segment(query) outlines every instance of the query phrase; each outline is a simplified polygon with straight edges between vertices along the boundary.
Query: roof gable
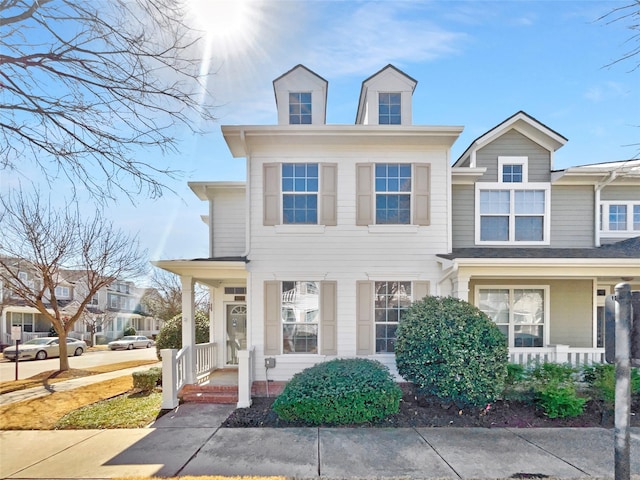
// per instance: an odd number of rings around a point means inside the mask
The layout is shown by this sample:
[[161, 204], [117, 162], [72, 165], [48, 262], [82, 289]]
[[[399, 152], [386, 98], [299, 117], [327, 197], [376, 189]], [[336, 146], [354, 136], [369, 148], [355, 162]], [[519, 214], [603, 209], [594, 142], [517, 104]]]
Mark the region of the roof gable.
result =
[[475, 155], [477, 151], [511, 130], [515, 130], [552, 153], [564, 145], [568, 140], [557, 132], [548, 127], [523, 111], [519, 111], [474, 140], [470, 145], [454, 164], [454, 167], [467, 166], [471, 168], [476, 167]]
[[414, 79], [391, 64], [389, 64], [363, 81], [360, 94], [356, 119], [356, 124], [362, 124], [366, 123], [367, 109], [367, 104], [371, 102], [369, 92], [374, 93], [380, 91], [394, 91], [403, 92], [411, 97], [418, 82]]

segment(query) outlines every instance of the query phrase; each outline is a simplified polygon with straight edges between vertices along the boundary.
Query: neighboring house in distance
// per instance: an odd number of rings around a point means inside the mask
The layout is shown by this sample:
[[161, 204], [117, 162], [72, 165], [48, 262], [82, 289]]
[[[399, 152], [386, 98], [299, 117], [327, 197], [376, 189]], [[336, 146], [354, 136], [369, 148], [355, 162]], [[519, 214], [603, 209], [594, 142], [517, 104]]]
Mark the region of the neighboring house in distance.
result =
[[[553, 155], [568, 139], [521, 111], [475, 140], [457, 161], [452, 162], [450, 150], [463, 128], [458, 126], [420, 126], [412, 124], [412, 95], [417, 82], [393, 66], [387, 66], [363, 82], [354, 125], [326, 125], [327, 81], [300, 64], [274, 81], [278, 125], [222, 126], [222, 132], [234, 158], [246, 158], [247, 182], [191, 182], [190, 187], [201, 200], [209, 202], [209, 258], [159, 261], [154, 264], [181, 276], [183, 288], [183, 342], [188, 384], [200, 373], [193, 333], [193, 282], [209, 285], [213, 303], [211, 341], [217, 345], [217, 367], [239, 366], [240, 407], [250, 404], [250, 384], [287, 380], [306, 367], [337, 357], [366, 357], [380, 360], [396, 375], [394, 349], [397, 327], [410, 303], [428, 295], [451, 295], [470, 301], [487, 313], [507, 336], [512, 362], [524, 362], [534, 358], [579, 363], [603, 360], [602, 305], [615, 284], [629, 278], [634, 289], [640, 289], [640, 160], [554, 170]], [[266, 358], [276, 361], [267, 372], [264, 367]]]
[[[90, 326], [94, 324], [99, 343], [104, 343], [122, 336], [125, 328], [133, 326], [138, 334], [152, 336], [159, 332], [160, 322], [144, 312], [138, 301], [145, 290], [136, 288], [132, 281], [115, 281], [107, 287], [100, 290], [93, 298], [85, 310], [84, 316], [76, 322], [69, 335], [92, 343]], [[0, 325], [0, 344], [11, 344], [11, 326], [20, 326], [22, 330], [22, 341], [48, 336], [51, 328], [51, 323], [33, 307], [27, 306], [23, 300], [13, 293], [10, 286], [3, 284], [1, 301], [3, 306]], [[54, 290], [59, 303], [70, 317], [76, 312], [80, 305], [78, 299], [86, 297], [86, 286], [82, 280], [85, 272], [74, 270], [61, 270], [59, 283]], [[32, 282], [35, 288], [41, 280], [26, 267], [20, 274], [28, 282]]]

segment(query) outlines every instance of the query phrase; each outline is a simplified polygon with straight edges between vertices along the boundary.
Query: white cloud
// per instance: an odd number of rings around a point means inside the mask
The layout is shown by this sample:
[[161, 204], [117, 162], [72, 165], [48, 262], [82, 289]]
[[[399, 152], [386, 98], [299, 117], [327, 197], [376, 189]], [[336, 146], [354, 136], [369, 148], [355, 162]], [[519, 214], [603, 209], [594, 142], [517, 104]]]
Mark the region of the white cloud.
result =
[[625, 97], [629, 94], [629, 90], [623, 83], [611, 81], [607, 81], [599, 85], [590, 87], [584, 94], [585, 98], [595, 103], [601, 102], [606, 100], [617, 99]]

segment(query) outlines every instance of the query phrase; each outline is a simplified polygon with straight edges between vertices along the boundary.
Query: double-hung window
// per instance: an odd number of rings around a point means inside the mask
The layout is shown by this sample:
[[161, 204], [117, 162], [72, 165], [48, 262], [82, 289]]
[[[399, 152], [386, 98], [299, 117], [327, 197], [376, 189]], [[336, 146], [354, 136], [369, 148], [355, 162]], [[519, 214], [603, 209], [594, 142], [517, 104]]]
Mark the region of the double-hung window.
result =
[[379, 93], [379, 125], [401, 125], [401, 93]]
[[550, 229], [550, 184], [541, 182], [531, 183], [527, 181], [527, 166], [526, 157], [499, 157], [498, 168], [499, 182], [476, 182], [476, 244], [523, 244], [532, 245], [549, 243]]
[[308, 281], [282, 281], [282, 302], [281, 300], [283, 353], [318, 353], [318, 332], [320, 316], [320, 282]]
[[283, 224], [318, 224], [318, 164], [314, 163], [305, 164], [303, 163], [286, 163], [282, 165]]
[[411, 193], [412, 189], [411, 172], [411, 164], [375, 164], [375, 218], [376, 224], [411, 224]]
[[412, 282], [403, 282], [379, 281], [374, 284], [375, 291], [374, 306], [375, 338], [375, 353], [391, 353], [395, 352], [396, 333], [399, 323], [412, 302]]
[[637, 234], [640, 230], [640, 201], [603, 201], [600, 207], [600, 228], [601, 232], [614, 235], [619, 234], [626, 236], [631, 233]]
[[507, 339], [509, 347], [543, 347], [546, 343], [545, 338], [547, 325], [549, 289], [545, 286], [525, 287], [509, 287], [497, 286], [485, 287], [476, 287], [476, 305], [493, 320]]
[[309, 92], [293, 92], [289, 94], [289, 120], [290, 124], [312, 124], [312, 94]]

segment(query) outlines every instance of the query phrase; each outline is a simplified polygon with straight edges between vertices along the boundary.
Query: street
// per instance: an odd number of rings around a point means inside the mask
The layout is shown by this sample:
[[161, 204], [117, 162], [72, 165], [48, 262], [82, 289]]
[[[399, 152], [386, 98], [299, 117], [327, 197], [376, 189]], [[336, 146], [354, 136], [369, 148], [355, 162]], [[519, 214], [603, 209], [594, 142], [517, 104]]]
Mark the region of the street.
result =
[[[155, 347], [150, 348], [127, 350], [85, 352], [82, 356], [76, 357], [69, 357], [70, 368], [77, 369], [83, 369], [101, 365], [110, 364], [135, 360], [157, 360]], [[59, 367], [59, 358], [54, 358], [41, 361], [21, 361], [18, 365], [18, 378], [23, 379], [28, 378], [44, 371], [57, 370]], [[7, 361], [3, 359], [0, 363], [0, 381], [9, 381], [15, 379], [15, 362]]]

